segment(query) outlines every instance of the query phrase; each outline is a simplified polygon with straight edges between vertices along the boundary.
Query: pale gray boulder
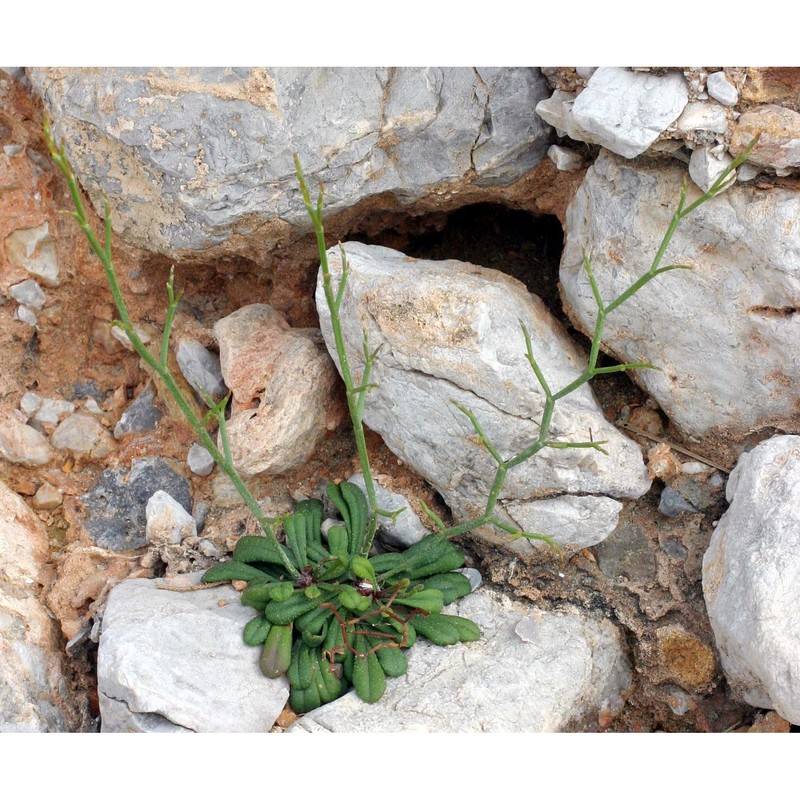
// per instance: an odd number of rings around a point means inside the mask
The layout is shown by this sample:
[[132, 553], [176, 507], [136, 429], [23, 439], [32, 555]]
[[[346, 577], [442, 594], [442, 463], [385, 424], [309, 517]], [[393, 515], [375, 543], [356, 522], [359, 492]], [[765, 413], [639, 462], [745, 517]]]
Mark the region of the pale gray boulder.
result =
[[727, 497], [731, 505], [719, 521], [703, 560], [703, 590], [711, 624], [724, 671], [734, 691], [752, 706], [775, 709], [784, 719], [800, 725], [800, 573], [800, 436], [776, 436], [741, 456], [727, 483]]
[[309, 223], [297, 186], [293, 157], [297, 152], [312, 187], [321, 179], [326, 185], [326, 215], [348, 208], [369, 197], [385, 197], [406, 206], [451, 184], [506, 185], [521, 177], [545, 156], [551, 132], [532, 110], [550, 91], [538, 68], [317, 68], [29, 69], [30, 79], [53, 119], [56, 136], [64, 138], [75, 170], [100, 210], [102, 194], [109, 198], [115, 231], [137, 245], [175, 257], [222, 244], [236, 234], [231, 246], [265, 250], [265, 222], [309, 230]]
[[610, 621], [594, 619], [582, 611], [545, 612], [482, 589], [447, 608], [446, 612], [471, 618], [482, 630], [481, 640], [444, 647], [432, 645], [421, 637], [408, 652], [408, 673], [388, 680], [384, 697], [376, 704], [367, 705], [352, 692], [303, 716], [289, 728], [289, 732], [434, 732], [438, 733], [487, 732], [528, 733], [557, 731], [596, 719], [599, 713], [619, 711], [624, 704], [622, 698], [632, 678], [622, 634]]
[[[241, 605], [238, 594], [230, 585], [195, 591], [170, 591], [162, 581], [138, 579], [121, 582], [110, 592], [102, 623], [98, 659], [98, 689], [103, 732], [167, 731], [220, 732], [269, 732], [289, 696], [287, 679], [265, 679], [258, 666], [260, 648], [246, 646], [241, 638], [244, 625], [254, 616], [253, 609]], [[196, 572], [179, 585], [198, 585], [201, 573]]]
[[[661, 265], [682, 264], [694, 267], [661, 275], [606, 318], [602, 347], [620, 361], [649, 361], [660, 369], [635, 371], [631, 375], [685, 434], [699, 436], [724, 427], [728, 438], [745, 435], [752, 427], [791, 425], [797, 414], [797, 387], [800, 376], [800, 314], [796, 313], [800, 305], [800, 230], [795, 223], [800, 213], [800, 193], [778, 188], [765, 192], [738, 184], [696, 210], [680, 224]], [[686, 169], [678, 165], [631, 164], [606, 152], [599, 155], [567, 210], [566, 241], [559, 271], [565, 310], [579, 328], [591, 335], [598, 310], [582, 261], [583, 249], [589, 256], [603, 301], [607, 304], [649, 269], [676, 208]], [[690, 187], [689, 202], [700, 194]]]
[[[347, 242], [345, 249], [350, 272], [342, 304], [342, 328], [352, 369], [359, 374], [363, 365], [363, 331], [367, 334], [370, 351], [381, 346], [369, 381], [378, 384], [366, 396], [365, 423], [381, 435], [391, 450], [437, 489], [460, 521], [482, 512], [495, 474], [495, 461], [477, 439], [469, 419], [455, 406], [456, 401], [472, 411], [502, 456], [508, 459], [536, 440], [545, 397], [528, 363], [520, 321], [531, 334], [534, 353], [554, 393], [578, 377], [585, 365], [585, 357], [537, 297], [529, 294], [521, 283], [499, 272], [456, 261], [433, 262], [413, 259], [386, 248]], [[525, 525], [537, 501], [568, 495], [582, 495], [580, 513], [569, 512], [572, 520], [589, 511], [576, 539], [574, 524], [552, 532], [560, 545], [584, 547], [589, 528], [598, 542], [615, 528], [620, 504], [607, 498], [639, 497], [650, 488], [640, 449], [606, 421], [587, 385], [557, 403], [549, 438], [558, 442], [606, 441], [607, 456], [594, 449], [545, 449], [532, 459], [510, 470], [499, 498], [498, 513]], [[332, 358], [337, 359], [320, 277], [316, 297], [322, 331]], [[339, 249], [333, 247], [327, 254], [336, 286], [342, 273]]]

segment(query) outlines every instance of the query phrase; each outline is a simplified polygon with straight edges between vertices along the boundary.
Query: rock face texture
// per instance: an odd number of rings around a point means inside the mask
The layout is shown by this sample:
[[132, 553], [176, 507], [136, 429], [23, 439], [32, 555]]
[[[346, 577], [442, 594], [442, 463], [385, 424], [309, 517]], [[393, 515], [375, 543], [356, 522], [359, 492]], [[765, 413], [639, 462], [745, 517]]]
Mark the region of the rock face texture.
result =
[[341, 418], [341, 407], [335, 395], [336, 373], [326, 355], [318, 330], [290, 328], [283, 316], [268, 305], [252, 304], [238, 310], [214, 324], [214, 333], [219, 342], [222, 374], [233, 395], [232, 416], [227, 426], [232, 458], [237, 470], [246, 475], [279, 473], [305, 462], [312, 454], [327, 431], [335, 428]]
[[577, 612], [561, 614], [534, 611], [528, 606], [482, 591], [448, 607], [447, 612], [469, 617], [480, 626], [484, 636], [477, 642], [446, 647], [434, 646], [421, 639], [408, 651], [408, 674], [387, 681], [387, 690], [379, 703], [367, 706], [352, 692], [306, 715], [288, 730], [314, 732], [555, 732], [574, 722], [623, 707], [622, 696], [630, 684], [631, 674], [621, 635], [609, 621], [598, 621]]
[[784, 719], [800, 725], [800, 595], [796, 589], [800, 580], [800, 436], [776, 436], [742, 455], [728, 482], [727, 495], [731, 505], [716, 527], [703, 562], [703, 591], [722, 664], [730, 684], [748, 703], [761, 708], [774, 708]]
[[0, 732], [48, 732], [76, 730], [80, 726], [81, 706], [70, 694], [66, 676], [65, 658], [57, 627], [39, 596], [47, 579], [45, 568], [48, 554], [46, 532], [41, 522], [20, 497], [0, 481], [0, 631]]
[[[253, 617], [253, 610], [240, 605], [238, 593], [229, 586], [197, 591], [171, 591], [158, 589], [154, 580], [135, 579], [121, 583], [111, 591], [103, 620], [98, 659], [98, 687], [103, 732], [268, 732], [289, 697], [288, 683], [285, 679], [267, 680], [258, 668], [260, 649], [243, 644], [242, 628]], [[200, 572], [184, 582], [184, 586], [199, 583]]]
[[[791, 422], [798, 414], [796, 388], [800, 373], [800, 354], [796, 346], [800, 332], [800, 227], [800, 195], [777, 187], [768, 193], [736, 186], [687, 217], [679, 227], [661, 265], [684, 264], [693, 268], [661, 275], [607, 318], [602, 346], [621, 361], [647, 360], [661, 369], [638, 371], [632, 375], [685, 434], [702, 436], [715, 429], [725, 429], [729, 435], [742, 436], [751, 428]], [[590, 259], [602, 298], [606, 304], [648, 270], [676, 207], [685, 170], [680, 167], [630, 164], [607, 153], [600, 154], [568, 210], [566, 239], [560, 273], [565, 309], [581, 330], [593, 331], [597, 307], [581, 261], [583, 248]]]
[[404, 205], [430, 193], [436, 187], [466, 180], [484, 185], [512, 183], [545, 157], [551, 131], [531, 110], [550, 91], [539, 69], [451, 68], [411, 69], [334, 68], [116, 69], [30, 69], [29, 77], [53, 118], [57, 135], [64, 138], [77, 173], [96, 200], [102, 191], [110, 200], [115, 230], [133, 243], [175, 258], [225, 242], [233, 233], [246, 238], [266, 223], [278, 220], [307, 230], [307, 216], [297, 189], [293, 155], [297, 152], [312, 186], [320, 179], [326, 184], [326, 214], [352, 206], [364, 198], [387, 193]]
[[[520, 283], [499, 272], [456, 261], [435, 262], [412, 259], [390, 249], [347, 242], [345, 249], [350, 270], [342, 308], [342, 327], [352, 368], [358, 373], [363, 363], [363, 330], [367, 336], [370, 350], [381, 347], [369, 381], [378, 385], [366, 395], [365, 424], [379, 432], [390, 449], [434, 485], [460, 520], [482, 513], [495, 472], [495, 461], [479, 442], [467, 416], [455, 406], [456, 401], [473, 412], [498, 451], [508, 459], [536, 440], [545, 397], [528, 363], [520, 322], [530, 331], [535, 355], [553, 392], [577, 378], [584, 366], [584, 356], [536, 296], [530, 295]], [[613, 530], [620, 504], [611, 497], [639, 497], [650, 485], [639, 448], [607, 422], [587, 386], [557, 403], [549, 437], [554, 441], [575, 441], [606, 440], [607, 456], [593, 449], [543, 449], [537, 456], [510, 471], [500, 498], [500, 508], [520, 525], [537, 524], [551, 511], [554, 496], [570, 507], [570, 523], [562, 530], [548, 529], [562, 545], [584, 547], [601, 540]], [[316, 292], [322, 330], [333, 359], [337, 358], [321, 281]], [[342, 265], [337, 247], [328, 252], [334, 284], [338, 284]]]

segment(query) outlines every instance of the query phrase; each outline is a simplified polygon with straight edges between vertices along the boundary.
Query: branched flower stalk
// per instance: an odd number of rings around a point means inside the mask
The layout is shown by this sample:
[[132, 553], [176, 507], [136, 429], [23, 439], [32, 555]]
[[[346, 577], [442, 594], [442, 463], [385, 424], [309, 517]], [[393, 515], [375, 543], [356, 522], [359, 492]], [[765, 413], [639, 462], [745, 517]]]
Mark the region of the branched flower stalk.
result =
[[370, 467], [363, 423], [364, 409], [367, 393], [377, 385], [369, 383], [370, 373], [381, 347], [371, 351], [368, 344], [366, 331], [363, 336], [363, 349], [364, 365], [360, 381], [356, 386], [346, 351], [341, 325], [341, 307], [349, 275], [349, 268], [344, 250], [340, 245], [342, 272], [338, 287], [334, 293], [327, 255], [327, 248], [322, 220], [323, 200], [323, 187], [320, 183], [316, 205], [312, 202], [298, 156], [295, 154], [295, 168], [305, 206], [312, 223], [318, 247], [323, 288], [330, 313], [332, 330], [342, 378], [345, 384], [346, 398], [359, 460], [365, 483], [367, 497], [371, 511], [364, 539], [360, 548], [361, 554], [366, 556], [369, 552], [375, 536], [379, 516], [395, 518], [399, 512], [389, 512], [378, 507], [375, 486]]
[[[298, 579], [300, 574], [278, 543], [272, 526], [278, 521], [265, 515], [234, 467], [227, 435], [225, 413], [228, 397], [215, 404], [208, 396], [203, 397], [210, 410], [202, 418], [198, 417], [168, 368], [169, 343], [176, 310], [182, 296], [174, 292], [174, 268], [170, 273], [167, 285], [168, 307], [158, 358], [153, 354], [142, 341], [132, 322], [122, 295], [113, 262], [111, 246], [112, 238], [111, 220], [109, 204], [105, 200], [103, 243], [98, 239], [88, 220], [76, 177], [66, 156], [64, 145], [57, 147], [48, 118], [44, 125], [45, 140], [54, 162], [66, 180], [75, 210], [71, 214], [78, 224], [101, 263], [120, 319], [115, 322], [125, 333], [138, 356], [147, 364], [172, 397], [202, 445], [206, 448], [220, 468], [229, 478], [268, 538], [274, 545], [277, 554], [289, 574]], [[221, 452], [208, 430], [210, 422], [218, 424]]]
[[607, 454], [602, 446], [607, 441], [559, 442], [549, 440], [550, 427], [556, 403], [577, 390], [596, 376], [638, 369], [658, 369], [650, 362], [633, 362], [604, 367], [597, 366], [605, 323], [608, 315], [628, 300], [658, 276], [676, 269], [692, 269], [686, 265], [661, 266], [665, 253], [680, 223], [695, 210], [728, 187], [734, 171], [746, 161], [758, 141], [758, 135], [748, 146], [716, 179], [706, 192], [687, 205], [688, 185], [684, 177], [678, 205], [649, 270], [640, 277], [608, 304], [604, 303], [587, 254], [583, 251], [583, 266], [588, 278], [597, 307], [597, 314], [587, 366], [578, 378], [556, 392], [552, 391], [534, 355], [530, 334], [524, 324], [520, 323], [526, 346], [526, 357], [545, 396], [538, 439], [513, 457], [503, 458], [471, 411], [459, 403], [454, 403], [468, 418], [480, 442], [495, 460], [497, 467], [483, 513], [474, 519], [449, 527], [427, 507], [426, 512], [436, 525], [439, 532], [448, 537], [454, 537], [488, 524], [492, 525], [509, 534], [511, 539], [523, 538], [543, 541], [556, 548], [553, 538], [544, 534], [522, 531], [507, 523], [495, 514], [496, 505], [507, 475], [510, 470], [534, 456], [545, 447], [560, 449], [575, 448], [591, 448]]

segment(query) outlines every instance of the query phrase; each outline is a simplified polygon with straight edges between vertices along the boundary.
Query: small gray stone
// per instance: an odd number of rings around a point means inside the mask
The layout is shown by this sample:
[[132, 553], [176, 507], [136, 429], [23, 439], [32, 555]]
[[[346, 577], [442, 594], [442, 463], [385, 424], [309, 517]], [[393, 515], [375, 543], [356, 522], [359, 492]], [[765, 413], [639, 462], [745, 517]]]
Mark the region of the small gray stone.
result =
[[84, 412], [77, 412], [68, 417], [61, 422], [51, 436], [51, 443], [57, 449], [70, 451], [76, 454], [87, 455], [92, 458], [101, 459], [110, 454], [116, 446], [114, 439], [108, 430], [102, 426], [95, 416]]
[[5, 249], [8, 260], [13, 266], [20, 267], [49, 287], [57, 287], [59, 283], [59, 270], [56, 254], [55, 243], [50, 235], [48, 223], [46, 222], [36, 227], [29, 229], [21, 229], [13, 232], [5, 239]]
[[[286, 678], [271, 680], [262, 676], [258, 664], [260, 648], [248, 647], [242, 640], [242, 628], [253, 616], [253, 610], [241, 605], [238, 593], [229, 586], [186, 592], [160, 590], [160, 580], [127, 580], [112, 589], [103, 618], [98, 660], [98, 689], [103, 732], [149, 731], [218, 732], [269, 732], [289, 696]], [[183, 583], [196, 586], [202, 573], [195, 573]]]
[[195, 474], [201, 476], [206, 476], [210, 475], [214, 468], [215, 462], [210, 453], [201, 445], [197, 443], [193, 443], [190, 448], [187, 455], [187, 464], [190, 470]]
[[147, 501], [159, 490], [164, 490], [189, 512], [192, 506], [192, 499], [186, 479], [172, 469], [166, 460], [158, 457], [147, 457], [133, 460], [130, 472], [120, 469], [103, 471], [97, 483], [86, 493], [79, 498], [84, 506], [83, 526], [100, 546], [111, 550], [118, 551], [146, 546], [148, 542], [145, 534]]
[[19, 303], [27, 306], [35, 311], [40, 311], [46, 302], [46, 295], [35, 280], [29, 279], [20, 283], [12, 285], [9, 289], [9, 295]]
[[557, 145], [552, 145], [548, 150], [548, 156], [559, 171], [571, 171], [579, 169], [584, 166], [584, 159], [577, 151]]
[[466, 576], [470, 583], [471, 588], [474, 593], [482, 584], [482, 575], [476, 568], [466, 567], [457, 571]]
[[150, 543], [157, 546], [161, 545], [178, 544], [185, 538], [198, 536], [194, 518], [173, 498], [166, 492], [159, 490], [150, 497], [146, 505], [146, 537]]
[[[381, 540], [390, 545], [405, 549], [419, 541], [430, 532], [424, 525], [403, 496], [386, 489], [375, 479], [376, 500], [380, 509], [387, 511], [396, 511], [403, 509], [401, 513], [393, 520], [386, 517], [378, 517], [378, 535]], [[366, 485], [362, 474], [358, 473], [349, 477], [347, 481], [357, 486], [366, 493]]]
[[630, 523], [622, 526], [594, 549], [600, 571], [613, 581], [628, 580], [645, 585], [651, 584], [656, 578], [656, 564], [654, 555], [650, 549], [648, 537], [636, 523]]
[[32, 327], [37, 326], [37, 318], [35, 312], [30, 308], [24, 305], [19, 305], [15, 311], [14, 318]]
[[63, 500], [63, 492], [59, 489], [46, 482], [45, 481], [38, 489], [32, 500], [32, 504], [34, 508], [42, 510], [53, 510], [62, 504]]
[[26, 392], [21, 399], [20, 407], [29, 419], [29, 423], [38, 430], [42, 431], [42, 425], [56, 425], [65, 417], [75, 411], [75, 404], [58, 398], [44, 398], [32, 392]]
[[[556, 731], [585, 720], [596, 719], [601, 706], [621, 706], [620, 699], [632, 680], [622, 634], [607, 620], [596, 620], [581, 612], [544, 612], [481, 589], [447, 608], [447, 612], [468, 617], [480, 626], [483, 636], [479, 641], [440, 648], [420, 639], [408, 652], [408, 673], [402, 677], [387, 680], [386, 691], [380, 703], [366, 705], [352, 692], [303, 716], [289, 728], [290, 732], [535, 732]], [[522, 624], [525, 637], [516, 632]]]
[[666, 486], [662, 491], [658, 509], [661, 514], [670, 517], [675, 517], [683, 513], [698, 513], [698, 509], [690, 503], [678, 492], [670, 486]]
[[215, 401], [220, 399], [226, 395], [228, 391], [222, 376], [219, 356], [205, 348], [200, 342], [193, 339], [185, 338], [180, 341], [176, 350], [176, 359], [180, 369], [187, 381], [202, 397], [204, 393], [212, 397]]
[[576, 122], [593, 137], [595, 142], [618, 154], [630, 159], [643, 153], [671, 123], [677, 119], [688, 103], [688, 89], [684, 76], [675, 71], [662, 75], [632, 72], [626, 69], [611, 67], [601, 67], [594, 72], [583, 92], [578, 95], [572, 107], [572, 114]]
[[155, 393], [152, 386], [147, 386], [130, 405], [122, 415], [114, 430], [114, 436], [117, 440], [130, 433], [138, 433], [153, 430], [163, 415], [161, 411], [154, 405]]
[[739, 97], [738, 90], [726, 75], [724, 71], [718, 71], [708, 75], [706, 83], [706, 87], [709, 95], [723, 105], [729, 107], [737, 104]]

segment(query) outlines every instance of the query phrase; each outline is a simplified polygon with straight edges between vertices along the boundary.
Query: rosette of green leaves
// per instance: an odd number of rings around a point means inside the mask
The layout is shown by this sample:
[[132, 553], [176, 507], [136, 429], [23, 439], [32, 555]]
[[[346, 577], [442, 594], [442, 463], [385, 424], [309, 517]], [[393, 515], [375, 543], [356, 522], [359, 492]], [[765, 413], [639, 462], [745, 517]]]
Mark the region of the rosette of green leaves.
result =
[[[327, 493], [343, 519], [322, 535], [323, 502], [316, 500], [301, 501], [284, 521], [284, 541], [276, 543], [263, 536], [243, 536], [238, 541], [231, 560], [211, 567], [202, 577], [205, 582], [246, 581], [240, 600], [258, 613], [244, 628], [243, 639], [248, 645], [261, 647], [260, 667], [267, 677], [287, 676], [291, 687], [290, 702], [296, 713], [304, 713], [338, 698], [352, 685], [361, 699], [373, 704], [384, 694], [387, 677], [398, 677], [407, 671], [406, 651], [421, 636], [440, 646], [477, 640], [482, 633], [473, 621], [443, 612], [444, 607], [471, 592], [470, 582], [458, 569], [464, 565], [464, 554], [445, 535], [431, 534], [405, 551], [365, 557], [359, 551], [369, 519], [366, 497], [356, 485], [328, 483]], [[295, 579], [284, 567], [287, 558], [300, 575]]]

